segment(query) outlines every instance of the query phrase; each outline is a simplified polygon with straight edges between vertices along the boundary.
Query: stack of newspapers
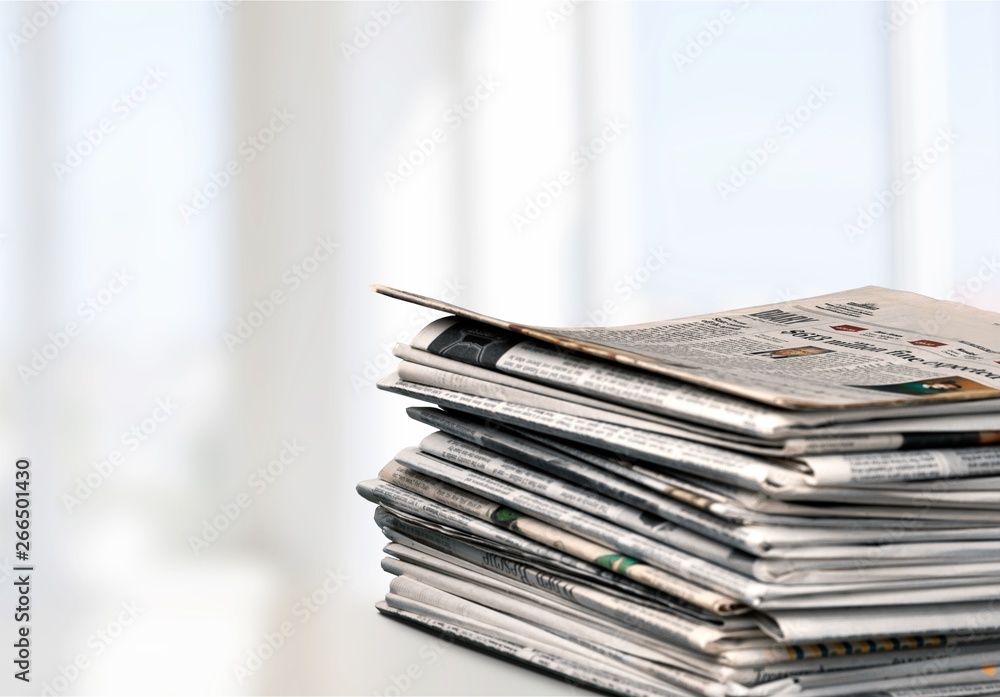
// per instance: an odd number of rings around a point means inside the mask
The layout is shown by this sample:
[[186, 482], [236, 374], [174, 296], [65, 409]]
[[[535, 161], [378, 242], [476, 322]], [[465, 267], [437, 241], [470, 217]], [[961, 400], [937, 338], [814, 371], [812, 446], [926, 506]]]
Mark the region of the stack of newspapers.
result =
[[377, 292], [447, 313], [394, 352], [402, 362], [378, 386], [430, 405], [409, 407], [407, 415], [433, 429], [416, 447], [406, 448], [357, 491], [376, 504], [375, 520], [389, 541], [382, 567], [394, 576], [380, 612], [603, 691], [625, 695], [1000, 696], [1000, 314], [873, 286], [809, 299], [628, 327], [561, 329], [513, 324], [410, 293], [377, 286]]

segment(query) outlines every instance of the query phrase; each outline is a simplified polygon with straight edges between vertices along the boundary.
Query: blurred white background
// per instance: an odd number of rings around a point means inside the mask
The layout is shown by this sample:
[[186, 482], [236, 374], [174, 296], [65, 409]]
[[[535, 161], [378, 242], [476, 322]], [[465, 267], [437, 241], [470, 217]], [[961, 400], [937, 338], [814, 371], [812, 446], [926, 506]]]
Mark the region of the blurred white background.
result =
[[33, 476], [33, 683], [13, 681], [8, 648], [0, 651], [4, 694], [334, 693], [339, 694], [565, 694], [577, 688], [467, 651], [377, 616], [372, 607], [389, 583], [378, 567], [383, 541], [354, 487], [426, 430], [406, 420], [403, 401], [375, 390], [395, 341], [409, 339], [430, 315], [370, 293], [368, 283], [382, 282], [527, 322], [556, 325], [624, 324], [881, 284], [1000, 310], [1000, 91], [1000, 6], [985, 2], [657, 2], [591, 4], [554, 0], [530, 3], [11, 3], [0, 5], [0, 273], [0, 646], [13, 639], [13, 464], [19, 456], [31, 459]]

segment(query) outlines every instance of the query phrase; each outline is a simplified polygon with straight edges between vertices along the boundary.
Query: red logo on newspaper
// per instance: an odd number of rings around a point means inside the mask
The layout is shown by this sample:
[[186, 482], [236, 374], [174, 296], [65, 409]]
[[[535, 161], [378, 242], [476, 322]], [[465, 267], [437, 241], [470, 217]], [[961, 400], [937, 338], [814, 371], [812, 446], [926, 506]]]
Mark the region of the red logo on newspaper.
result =
[[921, 339], [923, 340], [910, 341], [909, 343], [913, 345], [919, 346], [936, 347], [946, 346], [946, 343], [927, 339]]
[[859, 332], [866, 331], [866, 328], [853, 325], [845, 324], [838, 325], [832, 326], [830, 328], [837, 331], [850, 332]]

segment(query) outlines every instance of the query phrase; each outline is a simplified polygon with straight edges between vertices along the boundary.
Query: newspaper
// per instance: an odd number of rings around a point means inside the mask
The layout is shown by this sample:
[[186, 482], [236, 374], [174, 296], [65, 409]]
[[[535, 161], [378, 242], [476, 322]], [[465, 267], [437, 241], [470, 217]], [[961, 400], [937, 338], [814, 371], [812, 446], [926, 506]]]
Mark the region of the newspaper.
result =
[[[742, 653], [738, 650], [731, 650], [725, 653], [730, 660], [736, 659], [734, 660], [738, 661], [741, 659], [738, 656], [738, 654]], [[742, 651], [744, 655], [748, 653], [748, 652], [752, 654], [757, 654], [759, 657], [759, 654], [762, 649], [747, 649]], [[915, 642], [910, 645], [916, 646], [919, 644], [915, 643]], [[766, 694], [762, 692], [758, 694]], [[843, 646], [843, 643], [838, 645]], [[779, 650], [775, 650], [773, 651], [777, 651]], [[824, 650], [825, 654], [826, 650]]]
[[[652, 660], [665, 660], [678, 667], [719, 681], [755, 685], [797, 675], [893, 664], [902, 660], [893, 653], [905, 651], [905, 661], [911, 663], [933, 658], [938, 666], [951, 656], [962, 656], [996, 649], [1000, 644], [950, 644], [941, 637], [912, 638], [906, 641], [882, 641], [857, 644], [850, 653], [845, 652], [846, 645], [765, 646], [724, 649], [709, 657], [676, 645], [652, 639], [640, 631], [646, 624], [640, 609], [625, 603], [626, 613], [614, 610], [588, 615], [581, 605], [571, 604], [568, 600], [578, 601], [588, 596], [576, 596], [577, 588], [555, 577], [544, 575], [544, 582], [536, 587], [539, 593], [549, 594], [547, 598], [532, 592], [534, 588], [520, 581], [517, 575], [502, 576], [483, 566], [462, 563], [460, 559], [435, 551], [396, 533], [395, 538], [403, 542], [388, 545], [385, 551], [413, 565], [422, 566], [509, 594], [538, 601], [548, 608], [603, 627], [605, 631], [620, 635], [653, 653], [637, 652]], [[401, 573], [405, 568], [388, 559], [383, 561], [383, 567], [393, 573]], [[429, 577], [413, 570], [415, 577], [433, 585]]]
[[[800, 454], [940, 447], [959, 447], [1000, 441], [1000, 414], [991, 400], [951, 403], [944, 408], [983, 409], [993, 406], [993, 412], [955, 414], [933, 417], [886, 418], [888, 409], [859, 411], [850, 415], [875, 417], [864, 421], [808, 426], [793, 426], [795, 419], [817, 418], [817, 412], [786, 412], [671, 380], [666, 389], [655, 383], [666, 379], [543, 346], [531, 349], [544, 354], [512, 363], [510, 374], [469, 362], [474, 358], [460, 351], [454, 359], [398, 343], [392, 353], [406, 362], [442, 371], [444, 376], [427, 371], [424, 378], [449, 381], [424, 383], [487, 396], [509, 394], [512, 401], [539, 407], [558, 399], [565, 406], [588, 407], [601, 418], [667, 433], [674, 431], [715, 440], [749, 452]], [[620, 372], [611, 386], [600, 382], [601, 390], [583, 388], [593, 383], [590, 373], [604, 374], [610, 371]], [[427, 335], [455, 320], [449, 317], [431, 324], [413, 340], [416, 345]], [[850, 412], [830, 411], [830, 419], [845, 419]], [[538, 375], [540, 367], [546, 368], [544, 382]], [[672, 403], [671, 409], [662, 408], [663, 401]], [[430, 341], [427, 348], [434, 348], [438, 343]], [[451, 350], [450, 344], [437, 350]]]
[[[465, 394], [533, 407], [684, 439], [759, 455], [788, 457], [807, 454], [862, 452], [899, 449], [906, 442], [902, 436], [894, 433], [802, 438], [794, 438], [778, 441], [769, 441], [724, 432], [665, 418], [651, 418], [646, 414], [583, 404], [565, 397], [571, 393], [541, 395], [535, 391], [502, 384], [490, 379], [462, 374], [472, 370], [461, 368], [462, 373], [454, 372], [407, 360], [398, 365], [397, 371], [402, 381], [451, 390]], [[942, 433], [937, 439], [946, 445], [967, 438], [967, 434]], [[923, 435], [920, 443], [931, 443], [936, 439], [929, 435]], [[419, 358], [397, 347], [397, 355]], [[983, 434], [975, 433], [975, 438], [980, 439]]]
[[[1000, 581], [989, 576], [900, 579], [875, 578], [847, 583], [793, 585], [761, 582], [638, 534], [490, 477], [426, 456], [405, 457], [406, 466], [433, 478], [509, 507], [515, 516], [523, 515], [534, 523], [536, 519], [574, 535], [593, 540], [631, 558], [676, 575], [697, 585], [738, 599], [753, 607], [765, 610], [787, 608], [840, 606], [846, 604], [858, 607], [874, 607], [891, 603], [935, 603], [962, 600], [986, 600], [1000, 594]], [[882, 628], [877, 633], [888, 633], [892, 628]]]
[[[532, 605], [512, 596], [443, 574], [404, 563], [390, 562], [387, 568], [401, 575], [391, 589], [406, 597], [414, 597], [426, 603], [544, 642], [561, 650], [586, 656], [600, 664], [610, 657], [614, 665], [630, 667], [651, 677], [704, 694], [727, 694], [744, 692], [735, 685], [719, 685], [716, 675], [700, 676], [700, 667], [695, 661], [687, 662], [681, 657], [664, 655], [646, 648], [622, 636], [596, 629], [588, 624]], [[822, 693], [831, 693], [830, 683], [836, 678], [833, 688], [843, 690], [845, 680], [854, 683], [856, 691], [869, 687], [910, 685], [919, 680], [920, 667], [911, 662], [892, 666], [856, 667], [849, 677], [805, 674], [796, 681], [800, 686], [816, 685]], [[947, 662], [952, 675], [968, 666], [982, 667], [991, 655], [981, 652], [950, 656]], [[938, 656], [939, 670], [945, 657]], [[797, 666], [807, 670], [808, 662]], [[705, 677], [714, 678], [714, 682], [707, 682]]]
[[620, 453], [750, 489], [772, 491], [790, 488], [796, 483], [806, 486], [806, 474], [773, 464], [760, 458], [734, 453], [718, 448], [681, 439], [523, 405], [519, 405], [404, 381], [395, 372], [378, 383], [379, 388], [484, 417], [503, 423], [561, 436], [589, 445], [611, 449]]
[[[440, 611], [430, 610], [435, 614], [400, 609], [383, 602], [375, 605], [381, 613], [446, 635], [456, 640], [533, 665], [571, 680], [609, 693], [623, 695], [646, 694], [672, 695], [697, 693], [670, 691], [637, 691], [630, 680], [619, 683], [617, 676], [606, 673], [601, 669], [570, 661], [553, 653], [551, 648], [532, 643], [510, 632], [468, 619], [460, 619], [452, 614], [453, 623], [439, 618], [447, 615]], [[996, 694], [996, 680], [987, 682], [969, 683], [962, 685], [869, 691], [862, 693], [876, 697], [959, 697]], [[735, 680], [724, 684], [722, 694], [735, 697], [769, 697], [773, 695], [800, 695], [814, 697], [822, 693], [801, 690], [794, 681], [777, 679], [748, 689]], [[864, 666], [865, 659], [880, 658], [874, 654], [850, 657]], [[919, 671], [911, 682], [916, 685], [925, 684]], [[863, 694], [849, 684], [850, 691], [838, 693], [842, 695]], [[932, 654], [920, 659], [932, 664], [936, 660]], [[853, 674], [853, 669], [842, 668], [848, 674]], [[716, 695], [721, 692], [702, 693]]]
[[[938, 668], [947, 668], [947, 672], [930, 674], [911, 663], [856, 670], [852, 671], [850, 686], [837, 683], [844, 677], [832, 675], [808, 675], [800, 677], [796, 682], [803, 692], [818, 697], [838, 697], [844, 695], [854, 695], [868, 691], [933, 686], [953, 687], [962, 684], [981, 684], [984, 678], [992, 673], [992, 667], [996, 660], [996, 648], [959, 653], [946, 654], [941, 652]], [[993, 680], [994, 689], [1000, 690], [1000, 680]]]
[[[402, 548], [410, 555], [422, 555], [416, 562], [427, 566], [432, 556], [441, 564], [460, 567], [475, 576], [494, 578], [499, 588], [519, 587], [539, 598], [546, 597], [550, 603], [573, 608], [593, 618], [600, 616], [616, 626], [628, 626], [641, 629], [642, 641], [663, 650], [676, 645], [658, 637], [663, 631], [658, 619], [662, 613], [689, 622], [685, 629], [704, 628], [706, 641], [691, 646], [707, 653], [747, 647], [746, 639], [762, 639], [766, 637], [750, 614], [721, 616], [687, 603], [657, 599], [653, 602], [639, 594], [626, 593], [595, 578], [587, 578], [539, 561], [521, 560], [514, 550], [491, 549], [425, 528], [419, 520], [409, 523], [387, 512], [389, 517], [381, 530], [390, 542], [385, 550], [409, 561], [415, 560], [397, 552]], [[669, 619], [666, 624], [668, 634], [678, 629]]]
[[[778, 681], [790, 675], [800, 676], [795, 682], [800, 686], [836, 686], [842, 690], [845, 676], [828, 675], [830, 671], [851, 669], [850, 682], [868, 685], [925, 673], [919, 662], [933, 660], [935, 669], [957, 670], [971, 666], [982, 667], [994, 655], [998, 644], [955, 645], [941, 651], [942, 641], [916, 638], [901, 641], [883, 640], [889, 652], [824, 656], [817, 646], [785, 647], [776, 649], [727, 652], [730, 658], [742, 653], [745, 660], [751, 655], [770, 667], [753, 670], [731, 667], [663, 644], [651, 649], [640, 635], [609, 623], [593, 626], [593, 618], [577, 615], [568, 621], [564, 608], [554, 605], [539, 609], [509, 585], [500, 584], [490, 587], [489, 579], [463, 570], [439, 559], [430, 559], [396, 544], [391, 551], [413, 557], [414, 563], [387, 558], [382, 564], [386, 570], [506, 614], [575, 642], [659, 677], [664, 677], [653, 664], [659, 663], [721, 682], [732, 683], [725, 687], [724, 694], [745, 694], [739, 686]], [[686, 680], [687, 676], [674, 672], [666, 674], [669, 679]], [[775, 662], [773, 658], [786, 659], [789, 654], [800, 656], [796, 661]], [[906, 652], [903, 661], [890, 655], [899, 651]], [[421, 567], [418, 562], [433, 564], [437, 569]], [[770, 694], [772, 690], [758, 689], [755, 694]], [[682, 683], [697, 689], [698, 683]], [[507, 620], [507, 629], [517, 629]], [[921, 650], [926, 640], [929, 648]], [[700, 690], [709, 689], [702, 684]]]
[[[621, 527], [604, 522], [576, 510], [522, 490], [499, 480], [425, 456], [414, 453], [406, 453], [396, 458], [407, 467], [429, 477], [473, 493], [512, 511], [507, 515], [516, 519], [526, 517], [529, 522], [540, 521], [550, 527], [583, 539], [593, 541], [600, 549], [609, 550], [628, 560], [628, 568], [634, 568], [634, 561], [638, 560], [671, 574], [675, 574], [701, 588], [732, 594], [736, 597], [754, 597], [752, 581], [746, 577], [659, 543]], [[552, 532], [553, 539], [562, 538], [561, 534]]]
[[[741, 541], [730, 527], [696, 510], [685, 511], [681, 505], [668, 500], [657, 501], [655, 516], [587, 489], [529, 468], [516, 461], [438, 431], [421, 441], [419, 448], [425, 453], [458, 465], [471, 468], [508, 481], [522, 488], [617, 524], [651, 538], [744, 573], [751, 572], [753, 560], [751, 555], [734, 549], [731, 543]], [[413, 449], [407, 449], [396, 456], [396, 461], [406, 464], [421, 456]], [[697, 531], [698, 527], [711, 529], [723, 541], [718, 541]]]
[[462, 512], [484, 521], [491, 521], [502, 525], [529, 539], [627, 577], [638, 582], [722, 615], [743, 612], [746, 608], [730, 596], [694, 583], [690, 578], [655, 565], [645, 564], [614, 546], [594, 541], [593, 536], [576, 534], [571, 530], [517, 512], [488, 499], [465, 492], [393, 462], [386, 466], [380, 474], [382, 478], [407, 489], [416, 491], [430, 499], [458, 507]]
[[[614, 505], [591, 492], [574, 493], [573, 488], [538, 473], [528, 474], [524, 468], [503, 457], [475, 453], [468, 444], [433, 434], [425, 440], [428, 452], [449, 461], [466, 465], [563, 501], [581, 510], [619, 523], [648, 536], [758, 579], [768, 581], [780, 580], [785, 583], [827, 583], [866, 579], [947, 578], [957, 583], [971, 583], [974, 579], [996, 575], [998, 569], [993, 561], [997, 547], [996, 542], [896, 544], [878, 546], [846, 545], [825, 547], [817, 543], [808, 544], [800, 558], [796, 558], [797, 549], [767, 551], [773, 555], [784, 554], [784, 559], [757, 559], [736, 555], [729, 547], [720, 555], [687, 544], [691, 538], [677, 534], [660, 520], [636, 515], [634, 510]], [[425, 469], [430, 462], [405, 450], [397, 458], [398, 462]], [[818, 531], [818, 537], [829, 536], [828, 532]], [[857, 538], [864, 531], [852, 531]], [[886, 533], [877, 530], [869, 536]], [[957, 580], [964, 576], [970, 581]]]
[[378, 387], [433, 405], [408, 409], [409, 416], [436, 429], [413, 448], [404, 449], [358, 492], [377, 504], [375, 519], [387, 539], [383, 568], [394, 576], [380, 611], [618, 694], [699, 695], [714, 697], [1000, 695], [994, 664], [1000, 643], [1000, 316], [915, 295], [871, 287], [808, 299], [631, 327], [559, 329], [511, 323], [389, 288], [377, 291], [455, 315], [430, 324], [393, 352], [403, 361]]
[[404, 562], [390, 559], [385, 561], [384, 568], [398, 576], [391, 587], [391, 591], [411, 598], [418, 591], [423, 602], [470, 617], [544, 643], [568, 653], [575, 653], [588, 660], [626, 670], [634, 679], [645, 680], [652, 679], [701, 693], [725, 694], [722, 686], [714, 686], [703, 676], [694, 675], [689, 668], [677, 666], [682, 662], [632, 640], [629, 634], [608, 626], [596, 627], [590, 622], [539, 606], [516, 596], [466, 580]]
[[[419, 581], [408, 575], [400, 575], [391, 580], [387, 602], [392, 603], [392, 597], [407, 598], [437, 609], [456, 614], [464, 619], [472, 619], [492, 628], [502, 629], [527, 639], [531, 639], [555, 649], [582, 662], [589, 662], [613, 671], [616, 661], [593, 644], [578, 643], [549, 631], [543, 626], [537, 626], [523, 618], [529, 605], [514, 598], [502, 595], [460, 580], [440, 575], [436, 583], [445, 586], [447, 590]], [[576, 631], [584, 634], [588, 633], [585, 624], [561, 617], [561, 633]], [[620, 672], [631, 679], [647, 682], [649, 678], [630, 666], [620, 666]], [[535, 616], [552, 620], [553, 615], [536, 608]], [[456, 595], [455, 591], [464, 592], [464, 595]], [[500, 606], [502, 611], [493, 607]]]
[[[593, 635], [593, 630], [599, 630], [598, 641], [603, 643], [606, 636], [613, 647], [651, 661], [660, 662], [707, 677], [729, 681], [734, 676], [754, 680], [760, 673], [724, 665], [727, 649], [705, 654], [696, 646], [661, 640], [642, 631], [647, 623], [638, 608], [630, 608], [627, 603], [622, 605], [626, 612], [612, 611], [588, 612], [583, 605], [568, 603], [551, 588], [540, 587], [537, 595], [524, 590], [529, 587], [517, 580], [499, 577], [483, 567], [467, 569], [452, 562], [459, 561], [444, 555], [425, 554], [410, 546], [411, 540], [403, 544], [389, 544], [385, 551], [399, 560], [388, 557], [381, 562], [383, 569], [397, 575], [405, 573], [421, 581], [448, 590], [448, 583], [439, 583], [427, 570], [461, 579], [506, 595], [513, 595], [530, 603], [537, 602], [545, 611], [570, 616], [587, 626], [583, 633]], [[565, 597], [575, 600], [587, 600], [589, 591], [600, 597], [600, 591], [583, 587], [584, 595], [578, 597], [574, 592]], [[522, 608], [518, 611], [530, 622], [534, 621], [535, 611]], [[768, 661], [767, 651], [756, 649], [743, 650], [741, 655], [749, 651]], [[502, 599], [494, 606], [498, 608], [506, 602]], [[764, 643], [774, 644], [773, 639], [763, 639]], [[814, 666], [805, 666], [803, 670], [811, 670]]]
[[[1000, 473], [1000, 447], [993, 446], [980, 448], [923, 450], [906, 452], [878, 453], [862, 453], [840, 456], [832, 455], [801, 458], [811, 471], [806, 480], [814, 486], [860, 485], [930, 479], [976, 478], [977, 489], [985, 486], [997, 490], [995, 478], [991, 481], [985, 479]], [[947, 484], [937, 483], [936, 489], [954, 487], [954, 481]]]
[[872, 286], [801, 300], [628, 327], [565, 329], [514, 324], [419, 295], [375, 285], [377, 292], [578, 351], [764, 403], [792, 409], [855, 408], [889, 405], [906, 405], [996, 398], [1000, 393], [1000, 316], [964, 305]]
[[[634, 643], [645, 649], [636, 654], [655, 659], [663, 655], [688, 656], [690, 652], [718, 653], [727, 650], [745, 650], [755, 645], [747, 639], [753, 639], [759, 644], [773, 646], [775, 642], [754, 625], [729, 631], [716, 626], [710, 621], [693, 623], [694, 630], [707, 639], [702, 644], [715, 650], [705, 651], [699, 642], [693, 640], [683, 648], [675, 640], [667, 641], [660, 637], [661, 625], [668, 625], [673, 633], [677, 628], [672, 619], [663, 620], [662, 614], [670, 615], [663, 608], [650, 608], [610, 594], [599, 588], [496, 556], [487, 559], [493, 563], [501, 559], [514, 564], [512, 568], [525, 574], [525, 581], [512, 574], [506, 575], [493, 571], [490, 567], [465, 564], [458, 558], [422, 545], [390, 528], [389, 532], [399, 541], [388, 544], [384, 551], [403, 561], [478, 584], [509, 595], [515, 595], [525, 601], [557, 613], [569, 616]], [[383, 569], [395, 573], [398, 566], [391, 558], [383, 560]], [[654, 624], [659, 628], [652, 634], [648, 633], [648, 628]], [[654, 612], [653, 622], [644, 614], [649, 612]], [[415, 572], [417, 579], [424, 578]]]
[[[644, 464], [637, 459], [597, 448], [581, 448], [569, 441], [517, 426], [510, 426], [510, 430], [604, 468], [671, 496], [684, 495], [693, 501], [707, 501], [706, 509], [719, 516], [739, 520], [772, 520], [779, 524], [794, 524], [792, 516], [829, 517], [831, 526], [839, 526], [838, 517], [876, 518], [896, 518], [906, 521], [964, 521], [969, 525], [997, 520], [990, 502], [992, 493], [971, 496], [963, 492], [976, 490], [979, 479], [951, 480], [945, 485], [935, 481], [930, 484], [932, 495], [928, 496], [928, 488], [918, 483], [907, 483], [905, 491], [894, 491], [884, 484], [866, 501], [844, 501], [833, 495], [838, 489], [783, 490], [780, 499], [766, 491], [747, 489], [679, 471], [672, 471]], [[864, 495], [862, 484], [846, 495], [847, 499]], [[821, 503], [815, 504], [809, 502], [810, 497]], [[884, 494], [885, 500], [880, 500], [878, 493]]]
[[[852, 541], [883, 543], [900, 540], [902, 530], [933, 530], [995, 526], [997, 516], [991, 511], [975, 511], [924, 507], [917, 510], [887, 507], [830, 506], [814, 507], [769, 501], [775, 514], [758, 514], [742, 506], [744, 499], [759, 504], [761, 496], [747, 497], [732, 489], [713, 491], [688, 481], [647, 472], [621, 458], [608, 458], [544, 436], [508, 430], [467, 415], [420, 407], [407, 410], [410, 416], [460, 439], [510, 457], [634, 506], [756, 554], [767, 555], [769, 546], [795, 544], [795, 537], [779, 532], [773, 540], [762, 539], [758, 533], [739, 535], [734, 527], [721, 527], [713, 518], [702, 516], [701, 511], [740, 525], [763, 524], [754, 531], [766, 531], [770, 527], [864, 527], [871, 530], [881, 530], [883, 534], [863, 533]], [[823, 539], [828, 545], [838, 532], [831, 532]]]
[[601, 448], [629, 457], [651, 462], [666, 468], [760, 492], [785, 500], [810, 500], [895, 505], [923, 505], [938, 507], [1000, 508], [1000, 490], [970, 486], [960, 491], [946, 485], [935, 490], [905, 487], [912, 471], [907, 458], [912, 452], [882, 454], [884, 461], [870, 454], [844, 455], [849, 463], [850, 478], [856, 480], [881, 479], [894, 485], [886, 488], [835, 486], [817, 486], [817, 468], [824, 466], [824, 461], [765, 459], [683, 439], [557, 412], [404, 381], [394, 372], [379, 382], [379, 388], [517, 427], [569, 439], [585, 445]]
[[[633, 464], [636, 474], [668, 483], [672, 486], [685, 486], [693, 490], [712, 491], [725, 496], [748, 510], [777, 514], [795, 511], [818, 510], [811, 502], [834, 503], [838, 506], [830, 509], [830, 516], [848, 515], [847, 511], [855, 511], [859, 517], [891, 517], [891, 510], [910, 518], [961, 521], [996, 521], [995, 509], [1000, 505], [995, 487], [996, 478], [990, 477], [945, 480], [888, 482], [869, 484], [856, 483], [850, 487], [797, 487], [784, 489], [779, 492], [752, 491], [680, 472], [672, 472], [639, 464]], [[533, 438], [543, 437], [541, 433], [518, 427], [511, 428]]]
[[[608, 423], [758, 455], [793, 458], [806, 466], [812, 475], [807, 481], [813, 485], [858, 484], [952, 477], [984, 477], [1000, 474], [1000, 446], [968, 447], [983, 440], [984, 433], [944, 433], [936, 444], [928, 434], [908, 441], [908, 445], [935, 446], [935, 449], [910, 449], [899, 452], [877, 452], [899, 450], [906, 440], [900, 434], [889, 434], [793, 439], [769, 443], [741, 441], [657, 422], [577, 404], [555, 397], [543, 396], [405, 361], [398, 366], [398, 375], [403, 381], [584, 418], [596, 422]], [[967, 437], [971, 439], [960, 449], [944, 449]], [[849, 453], [840, 457], [823, 453]]]
[[[614, 638], [582, 622], [533, 606], [519, 599], [435, 572], [418, 570], [411, 565], [390, 562], [389, 569], [405, 574], [392, 582], [391, 590], [399, 596], [413, 598], [434, 607], [533, 639], [570, 654], [578, 654], [600, 665], [608, 658], [613, 659], [612, 665], [627, 666], [653, 677], [696, 690], [701, 694], [720, 694], [744, 691], [728, 686], [710, 685], [688, 673], [697, 671], [697, 665], [686, 665], [682, 668], [670, 670], [664, 667], [686, 663], [682, 658], [660, 655], [630, 641]], [[949, 664], [981, 663], [983, 656], [953, 657]], [[798, 668], [808, 673], [809, 661], [798, 664]], [[911, 667], [894, 671], [898, 674], [915, 670]], [[643, 677], [632, 672], [632, 679]]]
[[637, 681], [620, 670], [587, 662], [545, 644], [522, 637], [515, 633], [449, 612], [429, 607], [422, 603], [387, 595], [386, 601], [375, 605], [379, 612], [415, 623], [447, 634], [463, 642], [565, 677], [572, 681], [614, 694], [630, 697], [692, 697], [698, 693], [662, 685], [651, 685], [645, 681]]
[[872, 693], [872, 697], [973, 697], [983, 695], [995, 696], [1000, 693], [994, 680], [988, 682], [972, 683], [964, 685], [938, 687], [890, 690]]
[[[864, 408], [847, 408], [804, 411], [788, 411], [574, 352], [570, 352], [496, 328], [455, 317], [447, 317], [432, 322], [413, 338], [412, 346], [400, 345], [401, 358], [456, 372], [455, 362], [477, 369], [469, 375], [492, 375], [496, 381], [548, 394], [553, 387], [582, 399], [593, 399], [610, 409], [620, 404], [653, 417], [658, 415], [713, 427], [723, 431], [774, 439], [821, 434], [834, 435], [881, 432], [994, 431], [1000, 429], [997, 404], [988, 400]], [[480, 350], [470, 351], [459, 338], [473, 331]]]
[[998, 589], [991, 597], [973, 602], [940, 602], [932, 605], [888, 606], [881, 608], [855, 607], [846, 606], [833, 609], [815, 608], [795, 610], [775, 610], [760, 618], [760, 627], [780, 641], [790, 643], [808, 643], [828, 640], [832, 637], [841, 637], [846, 640], [857, 639], [873, 634], [919, 635], [965, 633], [972, 634], [968, 628], [975, 628], [975, 634], [997, 634], [1000, 630], [1000, 617], [996, 599], [1000, 594]]
[[642, 679], [614, 664], [592, 660], [576, 651], [569, 651], [516, 631], [493, 626], [474, 618], [390, 593], [385, 602], [376, 605], [381, 612], [449, 634], [469, 643], [530, 663], [576, 682], [615, 694], [628, 695], [725, 695], [722, 688], [706, 688], [713, 691], [692, 692], [676, 688], [668, 688], [655, 682]]
[[[426, 407], [411, 407], [406, 411], [412, 418], [456, 437], [523, 462], [673, 521], [670, 500], [695, 509], [737, 524], [758, 524], [800, 527], [876, 527], [893, 532], [876, 541], [889, 542], [897, 529], [938, 529], [980, 525], [995, 522], [995, 513], [965, 509], [947, 509], [858, 506], [842, 505], [821, 507], [787, 503], [745, 491], [713, 484], [710, 490], [699, 484], [658, 473], [648, 473], [634, 463], [622, 457], [609, 457], [540, 434], [505, 428], [469, 415]], [[755, 547], [748, 550], [758, 554], [767, 552]], [[950, 481], [950, 487], [962, 484]]]
[[[571, 569], [584, 576], [598, 577], [610, 585], [619, 585], [623, 579], [612, 570], [586, 563], [578, 558], [477, 519], [441, 504], [384, 481], [375, 479], [362, 482], [357, 485], [358, 492], [372, 502], [386, 506], [402, 514], [409, 514], [454, 529], [475, 539], [488, 542], [516, 550], [526, 558], [544, 560], [567, 569]], [[720, 603], [720, 609], [729, 608], [733, 603]], [[624, 583], [623, 588], [631, 587]]]
[[[514, 547], [491, 544], [475, 539], [466, 539], [454, 529], [437, 528], [426, 520], [391, 511], [380, 506], [377, 516], [384, 535], [390, 540], [432, 554], [446, 554], [450, 560], [491, 573], [531, 585], [543, 591], [564, 594], [564, 586], [551, 580], [557, 577], [577, 588], [597, 588], [603, 601], [598, 603], [587, 590], [573, 600], [590, 609], [614, 616], [616, 620], [639, 622], [643, 628], [656, 634], [675, 630], [674, 625], [667, 623], [672, 629], [663, 630], [655, 620], [663, 611], [707, 626], [728, 636], [758, 635], [759, 629], [746, 615], [719, 615], [661, 592], [654, 590], [621, 576], [608, 577], [599, 573], [581, 573], [576, 569], [524, 554]], [[713, 634], [713, 643], [722, 640]], [[633, 612], [632, 607], [643, 608]]]
[[[882, 543], [893, 538], [884, 528], [845, 530], [813, 529], [760, 526], [728, 527], [712, 520], [696, 509], [684, 511], [682, 505], [650, 494], [644, 499], [624, 484], [555, 453], [541, 469], [558, 474], [581, 473], [581, 477], [564, 477], [592, 487], [588, 490], [529, 469], [515, 461], [465, 441], [439, 432], [424, 439], [419, 447], [424, 452], [453, 463], [486, 472], [546, 496], [760, 580], [771, 581], [820, 583], [867, 573], [882, 578], [989, 576], [1000, 571], [993, 561], [1000, 550], [1000, 540], [882, 544], [878, 546], [842, 543], [869, 540]], [[644, 506], [642, 511], [612, 500], [629, 499], [633, 493], [635, 502]], [[683, 527], [705, 532], [723, 543], [695, 534], [684, 534]], [[407, 465], [412, 451], [404, 451], [396, 460]], [[774, 547], [774, 540], [798, 545], [794, 547]], [[742, 554], [726, 544], [732, 543], [752, 554]], [[932, 564], [947, 565], [946, 569], [924, 569]], [[757, 559], [756, 553], [775, 559]], [[644, 511], [652, 512], [663, 519], [647, 515]]]

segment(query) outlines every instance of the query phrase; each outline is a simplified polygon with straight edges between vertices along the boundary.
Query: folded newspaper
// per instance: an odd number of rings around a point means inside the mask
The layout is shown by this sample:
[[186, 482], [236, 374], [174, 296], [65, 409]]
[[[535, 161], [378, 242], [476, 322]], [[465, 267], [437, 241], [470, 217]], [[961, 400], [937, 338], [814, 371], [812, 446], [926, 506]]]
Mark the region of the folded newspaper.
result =
[[375, 520], [388, 540], [382, 567], [394, 577], [379, 612], [599, 690], [621, 695], [802, 696], [807, 697], [1000, 695], [1000, 396], [1000, 315], [877, 286], [754, 308], [626, 327], [562, 329], [511, 323], [417, 295], [379, 286], [377, 292], [447, 313], [394, 351], [401, 363], [378, 387], [418, 400], [406, 413], [432, 430], [418, 445], [403, 449], [357, 491], [376, 504]]

